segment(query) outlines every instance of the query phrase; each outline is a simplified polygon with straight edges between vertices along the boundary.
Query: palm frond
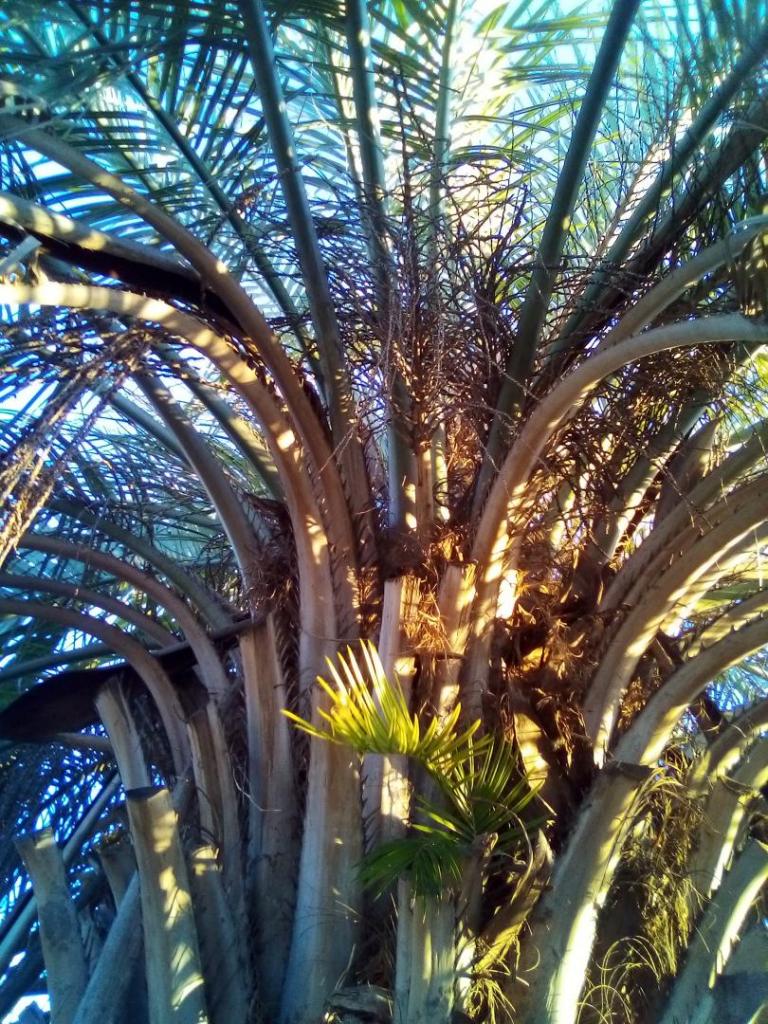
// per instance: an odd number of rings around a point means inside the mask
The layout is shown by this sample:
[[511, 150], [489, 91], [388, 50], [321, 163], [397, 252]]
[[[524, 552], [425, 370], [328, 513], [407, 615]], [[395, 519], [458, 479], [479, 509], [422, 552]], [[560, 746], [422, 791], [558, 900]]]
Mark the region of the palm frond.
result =
[[[327, 724], [313, 723], [288, 710], [283, 712], [297, 727], [311, 736], [351, 747], [360, 754], [399, 754], [412, 757], [431, 771], [444, 772], [471, 755], [472, 739], [480, 724], [476, 722], [462, 730], [458, 728], [461, 711], [460, 703], [442, 720], [432, 717], [426, 726], [419, 715], [411, 712], [399, 682], [388, 680], [374, 645], [365, 642], [361, 644], [362, 666], [351, 646], [328, 664], [333, 686], [319, 676], [318, 683], [329, 699], [329, 709], [318, 708], [318, 714]], [[481, 740], [475, 746], [485, 747], [489, 741]]]

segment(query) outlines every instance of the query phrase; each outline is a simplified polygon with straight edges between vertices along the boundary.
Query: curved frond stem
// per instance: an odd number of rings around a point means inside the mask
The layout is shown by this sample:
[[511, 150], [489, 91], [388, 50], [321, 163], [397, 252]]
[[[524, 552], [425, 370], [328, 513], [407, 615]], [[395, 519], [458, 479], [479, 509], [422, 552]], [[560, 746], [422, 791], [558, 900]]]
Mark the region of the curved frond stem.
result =
[[363, 0], [346, 0], [346, 13], [345, 26], [352, 82], [352, 90], [356, 121], [355, 125], [360, 149], [365, 207], [365, 220], [369, 238], [369, 249], [380, 295], [380, 310], [384, 324], [388, 322], [388, 295], [390, 291], [392, 270], [387, 225], [386, 196], [386, 182], [371, 51], [371, 26], [367, 3]]
[[57, 651], [52, 654], [38, 658], [31, 658], [20, 662], [14, 661], [10, 666], [0, 670], [0, 684], [8, 681], [17, 680], [26, 676], [38, 675], [49, 668], [55, 668], [81, 661], [91, 661], [111, 653], [109, 647], [103, 644], [89, 644], [71, 651]]
[[624, 340], [587, 360], [562, 380], [531, 414], [500, 469], [480, 518], [472, 547], [472, 558], [478, 565], [478, 584], [472, 634], [463, 685], [464, 705], [470, 715], [479, 714], [482, 694], [487, 676], [487, 647], [490, 640], [490, 626], [495, 616], [498, 592], [503, 576], [514, 572], [524, 519], [528, 481], [547, 443], [557, 429], [571, 417], [600, 382], [622, 366], [658, 352], [686, 345], [719, 344], [736, 341], [758, 344], [768, 343], [768, 327], [737, 314], [728, 314], [656, 328]]
[[[685, 964], [674, 982], [666, 1008], [660, 1018], [660, 1024], [674, 1024], [678, 1021], [692, 1019], [694, 1014], [701, 1014], [704, 1007], [712, 1007], [711, 990], [715, 981], [726, 965], [748, 913], [768, 878], [768, 846], [756, 839], [750, 839], [726, 878], [722, 887], [708, 906], [694, 934]], [[713, 1019], [703, 1015], [698, 1019]]]
[[768, 698], [763, 698], [735, 718], [705, 749], [691, 767], [687, 781], [687, 787], [692, 796], [697, 797], [703, 795], [708, 785], [725, 776], [739, 762], [745, 751], [768, 725]]
[[619, 322], [596, 347], [595, 351], [600, 351], [622, 340], [638, 333], [651, 323], [691, 286], [709, 274], [713, 274], [722, 267], [735, 263], [747, 247], [756, 239], [768, 233], [768, 216], [758, 216], [736, 225], [733, 231], [720, 241], [699, 253], [666, 276], [624, 314]]
[[[205, 684], [214, 700], [220, 701], [230, 688], [215, 648], [191, 610], [180, 597], [153, 577], [128, 562], [84, 544], [75, 544], [50, 535], [28, 533], [19, 541], [19, 548], [51, 554], [66, 559], [83, 563], [115, 576], [119, 580], [127, 582], [154, 600], [174, 618], [190, 645], [200, 666]], [[40, 581], [43, 586], [48, 581]]]
[[0, 599], [0, 614], [27, 616], [55, 623], [83, 632], [104, 642], [129, 662], [146, 686], [155, 702], [168, 739], [176, 772], [180, 774], [184, 770], [189, 758], [189, 741], [184, 728], [185, 716], [173, 684], [160, 664], [138, 643], [115, 627], [95, 617], [67, 608], [22, 600]]
[[696, 428], [691, 428], [667, 464], [662, 467], [657, 500], [653, 518], [654, 528], [659, 525], [662, 521], [709, 472], [715, 460], [715, 446], [718, 439], [718, 431], [722, 425], [723, 417], [719, 411], [714, 412], [710, 411], [711, 418], [700, 420]]
[[151, 271], [174, 278], [180, 277], [199, 289], [199, 278], [191, 267], [177, 258], [151, 246], [105, 232], [58, 212], [51, 211], [40, 205], [8, 192], [0, 192], [0, 222], [23, 229], [43, 241], [51, 240], [84, 250], [141, 265]]
[[510, 418], [519, 406], [538, 351], [540, 336], [551, 298], [575, 204], [606, 100], [630, 29], [639, 5], [639, 0], [618, 0], [612, 6], [611, 13], [580, 108], [544, 227], [532, 275], [523, 301], [514, 346], [507, 364], [492, 423], [483, 464], [474, 495], [474, 511], [479, 514], [490, 486], [494, 470], [501, 460], [508, 444]]
[[258, 574], [257, 567], [260, 555], [260, 547], [254, 528], [245, 515], [241, 502], [209, 447], [182, 412], [167, 389], [149, 373], [141, 372], [133, 375], [137, 383], [168, 429], [178, 442], [203, 485], [216, 511], [217, 515], [234, 551], [249, 601], [251, 601]]
[[[381, 328], [388, 333], [394, 329], [395, 276], [387, 227], [386, 183], [370, 43], [370, 19], [366, 0], [347, 0], [345, 26], [349, 51], [356, 130], [360, 148], [365, 206], [363, 212], [369, 252], [375, 280]], [[411, 397], [398, 369], [394, 367], [389, 406], [388, 443], [389, 507], [389, 526], [405, 535], [415, 530], [417, 518], [415, 507], [416, 483], [416, 468], [407, 427]]]
[[654, 765], [660, 756], [683, 712], [707, 684], [719, 674], [768, 644], [768, 618], [762, 617], [751, 622], [704, 650], [677, 670], [648, 702], [616, 746], [615, 755], [617, 760], [638, 764]]
[[212, 415], [255, 471], [273, 498], [278, 501], [283, 501], [283, 492], [280, 478], [265, 442], [261, 436], [245, 418], [237, 414], [216, 389], [199, 378], [186, 368], [183, 381], [192, 393]]
[[[274, 377], [303, 440], [327, 499], [332, 526], [329, 531], [339, 538], [336, 546], [341, 558], [349, 564], [356, 565], [356, 545], [341, 480], [321, 423], [311, 406], [287, 354], [283, 351], [264, 318], [241, 286], [230, 274], [223, 262], [215, 257], [184, 228], [164, 212], [119, 179], [59, 139], [10, 116], [0, 113], [0, 134], [18, 138], [42, 154], [62, 164], [131, 209], [170, 242], [196, 268], [207, 287], [225, 302], [237, 322], [256, 347], [267, 368]], [[63, 297], [52, 304], [68, 305]], [[119, 307], [97, 306], [119, 312]], [[266, 430], [270, 425], [262, 421]]]
[[696, 637], [692, 644], [685, 649], [686, 658], [694, 657], [703, 650], [722, 638], [734, 629], [739, 627], [753, 618], [764, 613], [768, 608], [768, 589], [761, 589], [751, 596], [729, 607], [711, 623], [704, 628]]
[[626, 595], [647, 568], [672, 541], [692, 524], [701, 521], [709, 505], [722, 495], [726, 488], [752, 468], [768, 451], [768, 420], [764, 420], [754, 426], [750, 439], [695, 485], [687, 495], [681, 495], [679, 503], [656, 525], [648, 536], [627, 559], [608, 588], [599, 606], [600, 612], [606, 612], [616, 608], [624, 602]]
[[42, 592], [70, 598], [94, 607], [100, 607], [105, 611], [133, 625], [162, 647], [173, 643], [175, 638], [165, 629], [152, 619], [126, 603], [78, 584], [56, 579], [48, 579], [44, 577], [2, 572], [0, 576], [0, 587], [21, 590], [27, 593]]
[[[712, 157], [705, 160], [705, 171], [698, 171], [693, 181], [686, 181], [685, 192], [677, 198], [671, 209], [657, 222], [645, 242], [621, 261], [621, 275], [627, 280], [637, 280], [648, 274], [664, 253], [670, 249], [685, 226], [690, 224], [729, 178], [742, 168], [768, 137], [768, 99], [759, 98], [739, 117]], [[625, 294], [621, 287], [614, 286], [608, 276], [602, 286], [598, 305], [592, 307], [592, 314], [586, 306], [583, 313], [574, 314], [573, 329], [588, 337], [606, 323], [616, 302], [621, 302]], [[574, 337], [565, 331], [547, 350], [547, 367], [554, 366], [555, 357], [561, 352], [566, 359]], [[638, 302], [638, 306], [651, 300], [651, 292]], [[743, 224], [759, 223], [761, 218], [751, 218]], [[700, 260], [697, 255], [690, 263]], [[662, 290], [659, 300], [665, 295]]]
[[433, 150], [430, 171], [427, 232], [428, 230], [428, 254], [431, 250], [433, 260], [436, 255], [436, 244], [443, 212], [443, 192], [450, 154], [451, 119], [454, 65], [452, 54], [457, 17], [461, 0], [448, 0], [443, 29], [443, 41], [441, 49], [435, 108], [435, 124]]
[[737, 342], [758, 345], [768, 343], [768, 327], [738, 314], [725, 314], [659, 327], [622, 341], [591, 357], [562, 380], [532, 413], [501, 467], [477, 527], [472, 553], [482, 572], [491, 572], [506, 553], [507, 541], [506, 519], [515, 520], [520, 513], [515, 510], [524, 505], [525, 487], [543, 449], [556, 430], [573, 415], [584, 400], [602, 380], [623, 366], [656, 353], [683, 346]]
[[[123, 65], [123, 75], [149, 112], [161, 126], [244, 245], [247, 252], [252, 258], [266, 286], [277, 304], [291, 324], [298, 330], [300, 315], [282, 279], [255, 238], [254, 232], [239, 215], [225, 192], [219, 184], [214, 173], [203, 162], [193, 147], [181, 132], [177, 124], [154, 95], [145, 87], [140, 77]], [[108, 45], [108, 39], [96, 24], [92, 23], [79, 4], [68, 1], [68, 7], [101, 45]], [[113, 54], [112, 61], [119, 60]]]
[[[234, 385], [262, 424], [274, 460], [283, 481], [300, 559], [300, 571], [304, 593], [311, 592], [312, 600], [307, 599], [305, 627], [309, 633], [322, 637], [334, 635], [326, 614], [333, 615], [334, 597], [330, 582], [329, 544], [297, 441], [291, 426], [258, 376], [223, 339], [191, 317], [162, 302], [119, 290], [73, 285], [60, 285], [49, 282], [41, 286], [0, 285], [0, 301], [106, 310], [158, 323], [182, 337], [209, 358]], [[346, 566], [337, 591], [340, 604], [346, 609], [354, 608], [354, 583]], [[342, 520], [332, 523], [344, 531], [349, 525], [345, 504]], [[343, 563], [343, 554], [349, 551], [349, 544], [339, 544], [337, 554]], [[328, 517], [334, 512], [333, 493], [329, 494]]]
[[695, 887], [694, 896], [710, 897], [720, 886], [735, 850], [743, 843], [749, 814], [761, 800], [760, 792], [768, 782], [768, 743], [758, 741], [750, 750], [734, 772], [714, 783], [704, 806], [695, 849], [690, 858], [688, 873]]
[[227, 628], [231, 621], [230, 615], [215, 600], [199, 579], [180, 566], [178, 562], [159, 551], [143, 538], [106, 519], [84, 505], [72, 499], [53, 497], [48, 504], [48, 508], [94, 530], [142, 558], [170, 581], [199, 611], [204, 620], [215, 629]]
[[[181, 444], [171, 431], [148, 412], [119, 392], [115, 392], [109, 396], [108, 403], [128, 420], [138, 426], [163, 446], [166, 450], [175, 455], [187, 466], [191, 466], [190, 461]], [[93, 389], [96, 394], [105, 387], [97, 383]]]
[[662, 197], [689, 162], [719, 118], [739, 92], [750, 75], [768, 51], [768, 27], [764, 27], [750, 42], [726, 79], [722, 82], [700, 110], [682, 138], [674, 144], [671, 155], [661, 167], [653, 184], [647, 190], [622, 228], [580, 299], [579, 308], [568, 320], [554, 349], [566, 347], [570, 339], [579, 328], [588, 310], [599, 306], [603, 290], [609, 281], [612, 271], [622, 263], [658, 206]]
[[636, 594], [636, 602], [611, 641], [590, 684], [584, 703], [585, 729], [593, 744], [597, 763], [601, 763], [609, 744], [621, 695], [640, 659], [658, 630], [670, 615], [682, 616], [712, 584], [713, 575], [727, 571], [727, 558], [745, 540], [750, 541], [754, 528], [766, 520], [766, 478], [744, 488], [745, 495], [723, 502], [723, 521], [707, 532], [655, 579]]
[[277, 71], [272, 44], [261, 0], [241, 0], [240, 8], [244, 19], [246, 40], [251, 54], [253, 70], [259, 85], [263, 111], [276, 163], [317, 339], [322, 375], [322, 386], [328, 404], [333, 441], [348, 492], [354, 521], [358, 523], [367, 548], [374, 542], [372, 503], [358, 430], [358, 420], [347, 369], [344, 364], [340, 333], [329, 285], [327, 269], [322, 255], [303, 180], [297, 161], [295, 144]]
[[651, 441], [619, 484], [605, 511], [590, 527], [590, 538], [579, 557], [575, 585], [577, 591], [584, 587], [590, 593], [590, 582], [596, 580], [602, 567], [609, 563], [648, 490], [678, 448], [683, 438], [696, 424], [707, 407], [711, 394], [699, 390], [676, 414]]
[[[201, 681], [210, 699], [202, 716], [189, 718], [190, 737], [195, 747], [194, 765], [201, 792], [201, 813], [213, 833], [221, 836], [222, 847], [227, 853], [225, 868], [227, 881], [231, 886], [236, 912], [240, 913], [238, 900], [242, 898], [242, 880], [240, 872], [240, 848], [236, 801], [231, 773], [226, 760], [225, 742], [219, 712], [231, 687], [214, 645], [183, 600], [158, 581], [130, 564], [99, 550], [61, 540], [57, 537], [29, 534], [20, 540], [19, 548], [51, 554], [90, 565], [129, 583], [158, 603], [176, 620], [195, 655]], [[49, 589], [45, 580], [30, 580], [29, 591]], [[98, 595], [93, 605], [105, 607], [105, 597]], [[213, 749], [210, 759], [206, 751], [209, 742]], [[150, 658], [150, 663], [161, 668], [154, 659]], [[206, 808], [209, 803], [212, 808], [212, 817]], [[124, 654], [138, 672], [138, 667]]]

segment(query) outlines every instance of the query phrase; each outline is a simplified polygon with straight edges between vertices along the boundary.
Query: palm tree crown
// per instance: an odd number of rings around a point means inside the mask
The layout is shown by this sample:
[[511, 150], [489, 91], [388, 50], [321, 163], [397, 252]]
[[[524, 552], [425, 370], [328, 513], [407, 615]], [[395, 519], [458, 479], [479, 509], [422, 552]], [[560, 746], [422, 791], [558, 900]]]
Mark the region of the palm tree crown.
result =
[[[55, 1020], [165, 1021], [465, 1020], [715, 1020], [758, 999], [749, 949], [766, 938], [758, 921], [765, 877], [765, 491], [768, 214], [768, 11], [763, 0], [522, 4], [450, 0], [238, 0], [19, 1], [0, 14], [0, 445], [1, 812], [19, 842], [0, 845], [0, 1009], [34, 987], [45, 965]], [[56, 951], [48, 912], [86, 936]], [[126, 835], [123, 886], [115, 886], [110, 837]], [[116, 946], [138, 934], [122, 972]], [[169, 872], [180, 913], [167, 911]]]

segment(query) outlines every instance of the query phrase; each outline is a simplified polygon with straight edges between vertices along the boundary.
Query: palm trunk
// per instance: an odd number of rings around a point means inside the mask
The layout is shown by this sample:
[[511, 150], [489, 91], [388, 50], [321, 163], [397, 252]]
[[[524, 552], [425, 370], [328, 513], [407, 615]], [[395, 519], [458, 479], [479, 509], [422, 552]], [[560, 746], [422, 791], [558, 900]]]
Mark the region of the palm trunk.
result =
[[[406, 758], [400, 755], [373, 755], [366, 756], [364, 763], [365, 778], [364, 789], [367, 828], [366, 841], [370, 848], [380, 841], [388, 841], [404, 834], [410, 814], [410, 798], [411, 792]], [[398, 682], [409, 705], [415, 664], [407, 636], [408, 627], [415, 627], [420, 593], [420, 582], [416, 577], [407, 576], [385, 581], [381, 625], [378, 649], [381, 662], [387, 678]]]
[[241, 934], [225, 894], [221, 870], [217, 862], [215, 848], [203, 845], [193, 851], [190, 858], [192, 891], [196, 926], [199, 938], [206, 999], [212, 1024], [245, 1024], [249, 1014], [250, 973], [244, 959], [247, 952], [240, 940]]
[[95, 699], [95, 704], [102, 722], [109, 736], [124, 788], [129, 789], [148, 787], [151, 783], [150, 772], [142, 747], [140, 733], [137, 727], [122, 684], [118, 678], [110, 680], [101, 687]]
[[146, 1019], [146, 988], [142, 953], [143, 941], [139, 876], [136, 872], [126, 889], [95, 968], [75, 1014], [72, 1024], [143, 1024]]
[[179, 838], [176, 815], [168, 791], [162, 788], [144, 788], [126, 793], [129, 818], [140, 880], [141, 901], [150, 1024], [207, 1024], [208, 1018], [203, 989], [203, 976], [186, 866]]
[[115, 906], [118, 910], [126, 894], [136, 870], [135, 859], [128, 835], [124, 831], [102, 839], [94, 848], [99, 863], [106, 878]]
[[[439, 896], [417, 896], [408, 880], [402, 880], [398, 888], [398, 924], [396, 946], [395, 1021], [435, 1024], [447, 1020], [454, 1007], [457, 955], [456, 898], [448, 892]], [[469, 627], [469, 614], [474, 594], [475, 566], [453, 565], [447, 567], [439, 590], [438, 601], [445, 650], [432, 662], [428, 676], [435, 713], [440, 717], [451, 711], [458, 697], [458, 674], [461, 663], [460, 652], [465, 648]], [[421, 785], [425, 796], [435, 797], [428, 782], [422, 778]]]
[[270, 616], [264, 625], [254, 627], [239, 639], [247, 719], [249, 804], [247, 861], [250, 884], [249, 900], [252, 907], [256, 934], [255, 940], [261, 998], [268, 1016], [274, 1017], [278, 1011], [291, 935], [291, 927], [296, 896], [296, 876], [299, 852], [299, 816], [288, 722], [281, 712], [287, 707], [287, 693], [278, 651], [274, 619]]
[[16, 847], [28, 871], [36, 897], [42, 950], [46, 970], [48, 991], [51, 1002], [52, 1024], [71, 1024], [87, 981], [87, 967], [81, 939], [76, 909], [68, 886], [64, 862], [52, 830], [44, 829], [16, 840]]
[[401, 882], [398, 903], [398, 924], [397, 979], [393, 1017], [394, 1024], [444, 1024], [449, 1020], [454, 1004], [454, 992], [456, 957], [455, 942], [455, 900], [450, 897], [415, 897], [409, 882]]

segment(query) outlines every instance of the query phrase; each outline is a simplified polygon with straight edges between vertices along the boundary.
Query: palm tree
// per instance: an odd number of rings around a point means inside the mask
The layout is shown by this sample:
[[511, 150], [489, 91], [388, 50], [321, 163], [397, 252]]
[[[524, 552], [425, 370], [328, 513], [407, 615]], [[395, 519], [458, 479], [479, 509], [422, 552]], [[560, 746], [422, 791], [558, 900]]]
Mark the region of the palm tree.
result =
[[766, 742], [765, 411], [768, 12], [761, 0], [714, 4], [619, 1], [604, 9], [413, 0], [48, 2], [21, 0], [0, 15], [0, 204], [3, 397], [1, 553], [3, 817], [18, 841], [2, 849], [1, 1008], [34, 988], [44, 967], [55, 1021], [381, 1021], [434, 1024], [463, 1019], [536, 1022], [746, 1019], [767, 1002], [757, 961], [764, 932]]

